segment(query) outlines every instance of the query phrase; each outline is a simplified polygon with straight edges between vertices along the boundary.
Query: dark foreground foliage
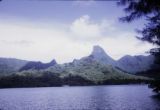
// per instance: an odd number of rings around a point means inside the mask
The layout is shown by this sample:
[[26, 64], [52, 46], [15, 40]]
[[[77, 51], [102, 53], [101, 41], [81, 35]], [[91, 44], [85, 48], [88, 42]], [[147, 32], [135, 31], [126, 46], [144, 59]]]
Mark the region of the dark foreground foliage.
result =
[[[137, 37], [139, 39], [143, 41], [147, 41], [148, 42], [156, 45], [157, 47], [150, 50], [150, 53], [154, 55], [156, 59], [155, 58], [155, 63], [159, 65], [160, 65], [160, 0], [121, 0], [117, 3], [125, 7], [124, 10], [127, 14], [125, 17], [123, 17], [120, 19], [121, 21], [130, 22], [143, 17], [145, 18], [146, 22], [143, 29], [137, 31], [141, 34], [141, 36]], [[147, 72], [143, 72], [142, 75], [148, 75], [145, 73], [149, 73], [149, 76], [155, 78], [155, 81], [151, 82], [150, 87], [154, 88], [153, 89], [153, 91], [155, 91], [159, 93], [160, 89], [160, 83], [159, 78], [160, 80], [160, 74], [159, 70], [155, 70], [155, 68], [154, 68]], [[159, 67], [160, 69], [160, 66]]]
[[47, 72], [46, 73], [40, 76], [28, 75], [25, 76], [19, 75], [14, 74], [9, 76], [0, 77], [0, 88], [10, 88], [31, 87], [58, 87], [66, 85], [71, 86], [81, 86], [98, 85], [109, 85], [118, 84], [116, 85], [123, 84], [139, 84], [137, 83], [147, 82], [143, 80], [131, 79], [114, 79], [104, 80], [106, 81], [96, 83], [80, 76], [76, 76], [70, 75], [66, 77], [62, 78], [61, 78], [56, 74], [51, 73]]
[[0, 88], [6, 88], [21, 87], [42, 87], [57, 86], [61, 86], [62, 84], [61, 79], [57, 76], [53, 74], [45, 74], [41, 76], [26, 76], [14, 75], [2, 77], [0, 79]]
[[153, 65], [151, 69], [150, 70], [138, 73], [136, 74], [138, 75], [145, 76], [151, 78], [155, 79], [149, 83], [149, 87], [153, 89], [153, 91], [159, 94], [160, 94], [160, 65]]
[[149, 85], [149, 87], [153, 89], [153, 91], [159, 94], [160, 94], [160, 80], [156, 80], [152, 81]]
[[156, 80], [160, 79], [160, 67], [154, 67], [149, 70], [142, 72], [137, 73], [137, 75], [143, 76], [151, 78], [154, 78], [155, 80], [158, 79]]
[[50, 73], [46, 73], [40, 76], [26, 75], [27, 76], [17, 75], [13, 74], [13, 75], [1, 77], [0, 80], [0, 88], [11, 88], [18, 87], [16, 88], [25, 87], [54, 87], [66, 85], [73, 86], [81, 86], [92, 85], [96, 85], [91, 81], [86, 79], [79, 76], [71, 76], [71, 75], [67, 77], [62, 78], [61, 79], [58, 75]]
[[62, 79], [62, 81], [64, 85], [77, 86], [82, 86], [91, 85], [95, 85], [95, 83], [91, 81], [86, 79], [79, 76], [75, 76], [69, 75], [69, 76]]
[[109, 79], [111, 80], [104, 80], [106, 81], [102, 82], [102, 85], [115, 85], [128, 84], [135, 84], [148, 83], [148, 81], [147, 80], [135, 79], [117, 79], [119, 80], [113, 79]]

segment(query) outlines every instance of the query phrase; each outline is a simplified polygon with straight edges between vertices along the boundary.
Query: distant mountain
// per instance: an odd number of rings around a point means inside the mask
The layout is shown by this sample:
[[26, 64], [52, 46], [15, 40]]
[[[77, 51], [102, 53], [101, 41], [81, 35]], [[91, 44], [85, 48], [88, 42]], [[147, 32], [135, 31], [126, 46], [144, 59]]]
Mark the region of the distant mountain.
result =
[[25, 65], [28, 61], [22, 60], [11, 58], [0, 58], [0, 76], [3, 75], [7, 75], [17, 72], [21, 67]]
[[141, 56], [143, 55], [135, 56], [131, 56], [127, 55], [123, 57], [117, 61], [118, 65], [117, 66], [123, 70], [124, 70], [130, 73], [135, 73], [144, 71], [149, 70], [154, 63], [154, 56], [151, 55], [147, 56]]
[[32, 69], [40, 70], [41, 69], [45, 69], [51, 66], [55, 66], [53, 65], [57, 64], [55, 60], [53, 60], [49, 63], [43, 63], [39, 62], [31, 61], [22, 60], [13, 58], [0, 58], [0, 76], [9, 75], [15, 73], [19, 71], [22, 71]]
[[[130, 73], [134, 74], [138, 72], [149, 70], [151, 66], [154, 62], [154, 57], [152, 55], [146, 56], [138, 55], [140, 56], [131, 56], [127, 55], [118, 60], [117, 61], [113, 59], [108, 55], [106, 53], [101, 47], [96, 45], [97, 46], [94, 46], [92, 51], [90, 55], [86, 57], [84, 57], [79, 60], [73, 60], [73, 62], [64, 64], [64, 65], [59, 67], [58, 65], [57, 67], [59, 71], [65, 71], [64, 67], [70, 65], [69, 68], [72, 66], [74, 67], [72, 68], [80, 68], [82, 64], [85, 65], [86, 65], [91, 62], [96, 63], [97, 63], [104, 66], [104, 65], [110, 67], [111, 67], [124, 73]], [[93, 68], [95, 66], [94, 64]]]
[[93, 47], [93, 50], [90, 56], [91, 57], [95, 60], [103, 64], [105, 64], [115, 66], [117, 65], [117, 62], [108, 55], [107, 56], [106, 52], [103, 50], [104, 49], [99, 46], [97, 45]]
[[46, 69], [49, 67], [54, 66], [56, 64], [57, 64], [55, 60], [50, 61], [52, 62], [47, 63], [37, 62], [31, 61], [27, 63], [22, 67], [18, 70], [21, 71], [33, 69], [37, 70]]
[[153, 78], [159, 80], [160, 78], [160, 65], [156, 64], [154, 64], [151, 68], [151, 69], [144, 71], [143, 71], [136, 73], [136, 75], [145, 76], [146, 77]]
[[[114, 60], [108, 55], [105, 52], [100, 46], [94, 46], [93, 49], [92, 53], [90, 55], [77, 60], [73, 60], [73, 62], [61, 64], [57, 64], [55, 60], [53, 60], [49, 63], [36, 62], [32, 61], [14, 60], [12, 62], [11, 58], [9, 61], [7, 60], [4, 61], [0, 60], [0, 64], [4, 64], [0, 66], [0, 68], [2, 68], [5, 70], [4, 73], [15, 73], [15, 74], [7, 76], [8, 77], [0, 77], [0, 81], [2, 85], [0, 83], [0, 87], [24, 87], [47, 86], [64, 85], [62, 84], [73, 85], [84, 85], [115, 84], [119, 84], [138, 83], [143, 82], [150, 79], [145, 77], [133, 75], [134, 74], [129, 74], [126, 72], [126, 68], [122, 69], [123, 68], [118, 65], [124, 65], [125, 68], [129, 65], [126, 65], [133, 62], [125, 62], [125, 60], [120, 63]], [[139, 61], [143, 61], [143, 57], [141, 58], [138, 57], [137, 60], [132, 60], [137, 62]], [[138, 63], [134, 63], [136, 64], [131, 66], [141, 66], [139, 65], [135, 65]], [[131, 58], [130, 58], [126, 61], [130, 61]], [[20, 82], [24, 82], [22, 84], [22, 86]]]
[[60, 77], [63, 78], [70, 76], [79, 76], [83, 78], [95, 82], [93, 83], [98, 83], [110, 80], [135, 80], [146, 79], [143, 77], [141, 77], [129, 74], [122, 71], [116, 68], [111, 65], [102, 64], [102, 63], [96, 61], [93, 57], [94, 56], [90, 56], [82, 58], [79, 60], [74, 60], [73, 62], [69, 63], [62, 64], [60, 65], [56, 65], [51, 67], [44, 71], [48, 71], [54, 73], [59, 73]]
[[94, 45], [93, 50], [90, 56], [91, 57], [98, 62], [103, 63], [101, 64], [112, 65], [114, 67], [115, 67], [125, 72], [132, 73], [137, 73], [137, 72], [149, 70], [151, 66], [154, 62], [154, 57], [152, 55], [146, 56], [138, 55], [140, 56], [131, 56], [127, 55], [123, 57], [117, 61], [116, 61], [110, 57], [110, 56], [106, 54], [104, 50], [99, 46], [95, 46]]
[[[101, 73], [101, 70], [96, 68], [98, 66], [96, 65], [107, 66], [104, 68], [112, 68], [117, 71], [118, 69], [118, 73], [120, 71], [124, 73], [131, 73], [135, 74], [135, 73], [144, 71], [149, 70], [154, 61], [154, 57], [150, 55], [151, 56], [130, 56], [128, 55], [123, 57], [117, 61], [116, 61], [109, 56], [100, 46], [95, 46], [94, 45], [93, 50], [89, 56], [81, 58], [80, 60], [74, 60], [74, 61], [70, 63], [66, 63], [62, 65], [58, 65], [55, 60], [53, 60], [49, 63], [45, 63], [32, 61], [28, 61], [15, 59], [0, 58], [0, 75], [16, 73], [17, 71], [21, 72], [22, 71], [31, 70], [29, 69], [36, 70], [41, 70], [46, 69], [53, 66], [56, 68], [54, 72], [61, 73], [65, 73], [63, 72], [67, 71], [67, 73], [73, 72], [78, 74], [77, 69], [82, 69], [80, 72], [83, 70], [83, 72], [81, 73], [87, 73], [89, 71], [93, 71], [92, 70], [88, 70], [88, 68], [90, 69], [92, 68], [97, 74], [100, 70]], [[89, 66], [93, 66], [95, 68], [93, 68]], [[93, 65], [90, 63], [91, 61], [93, 64]], [[88, 71], [87, 72], [84, 72], [84, 71]], [[111, 71], [110, 73], [112, 73]], [[75, 71], [72, 71], [73, 70]]]

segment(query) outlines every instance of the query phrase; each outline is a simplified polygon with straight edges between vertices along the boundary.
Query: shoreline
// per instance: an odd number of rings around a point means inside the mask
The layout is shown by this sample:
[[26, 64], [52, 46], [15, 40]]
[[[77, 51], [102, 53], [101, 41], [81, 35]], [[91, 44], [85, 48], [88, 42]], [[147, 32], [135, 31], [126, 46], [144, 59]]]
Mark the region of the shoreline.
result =
[[4, 88], [0, 88], [0, 90], [7, 89], [34, 89], [38, 88], [36, 89], [41, 88], [64, 88], [77, 87], [96, 87], [109, 86], [131, 86], [135, 85], [135, 86], [139, 85], [139, 86], [143, 85], [147, 85], [148, 87], [148, 84], [144, 83], [140, 84], [115, 84], [101, 85], [86, 85], [82, 86], [84, 85], [80, 86], [81, 85], [70, 86], [66, 85], [68, 86], [56, 86], [42, 87], [44, 86], [40, 87], [18, 87]]

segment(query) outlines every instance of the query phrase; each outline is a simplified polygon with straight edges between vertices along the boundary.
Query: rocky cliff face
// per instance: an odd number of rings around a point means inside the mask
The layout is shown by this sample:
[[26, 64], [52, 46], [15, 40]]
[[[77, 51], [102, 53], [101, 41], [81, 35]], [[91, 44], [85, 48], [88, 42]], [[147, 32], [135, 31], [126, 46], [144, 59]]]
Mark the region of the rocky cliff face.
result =
[[105, 64], [115, 66], [117, 65], [117, 62], [108, 55], [107, 56], [106, 52], [103, 50], [104, 49], [99, 46], [95, 46], [94, 45], [93, 50], [90, 56], [91, 57], [95, 60], [103, 64]]
[[93, 50], [90, 56], [88, 57], [92, 57], [95, 61], [102, 63], [102, 64], [111, 65], [114, 67], [116, 67], [124, 71], [130, 73], [134, 73], [132, 74], [139, 72], [149, 70], [151, 66], [154, 62], [154, 56], [151, 55], [147, 56], [138, 55], [140, 56], [131, 56], [127, 55], [123, 57], [117, 61], [116, 61], [113, 59], [108, 55], [106, 53], [100, 46], [95, 46], [94, 45]]

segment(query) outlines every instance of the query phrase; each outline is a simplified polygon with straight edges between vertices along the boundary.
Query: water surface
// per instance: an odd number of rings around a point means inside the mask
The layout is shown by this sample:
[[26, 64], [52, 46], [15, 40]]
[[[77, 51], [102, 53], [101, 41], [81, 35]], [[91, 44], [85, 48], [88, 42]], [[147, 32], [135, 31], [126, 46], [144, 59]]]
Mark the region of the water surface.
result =
[[75, 87], [58, 87], [36, 88], [26, 88], [4, 89], [0, 89], [0, 110], [160, 110], [160, 100], [153, 98], [154, 94], [151, 89], [148, 88], [147, 85], [112, 85], [108, 86], [97, 86]]

